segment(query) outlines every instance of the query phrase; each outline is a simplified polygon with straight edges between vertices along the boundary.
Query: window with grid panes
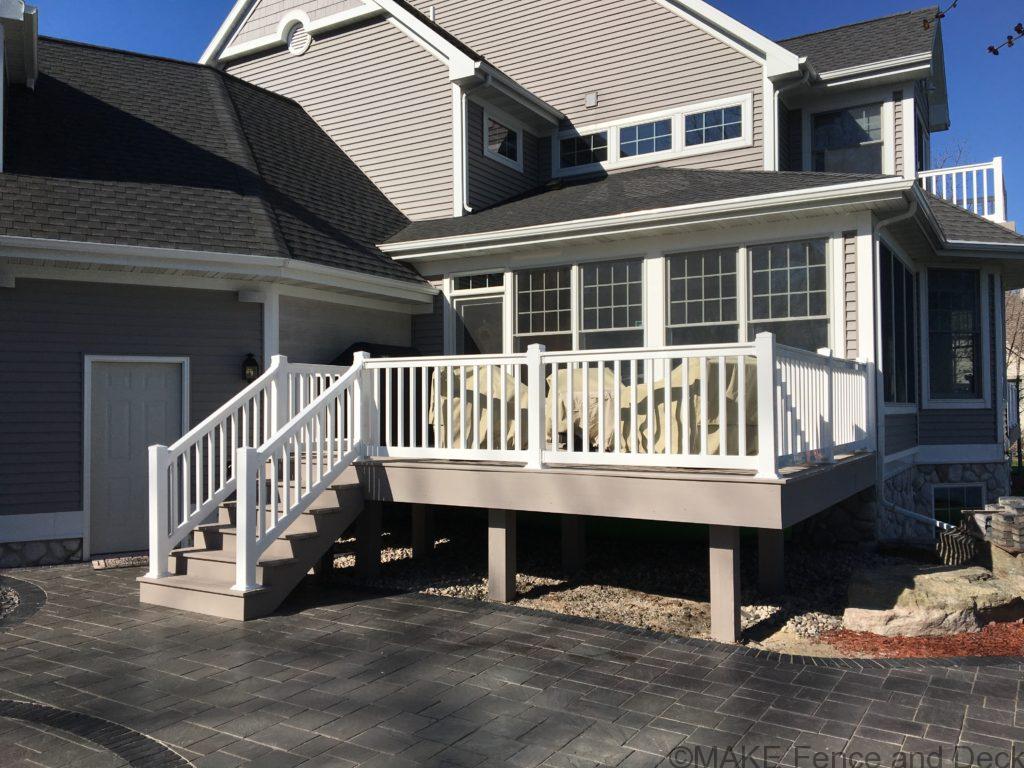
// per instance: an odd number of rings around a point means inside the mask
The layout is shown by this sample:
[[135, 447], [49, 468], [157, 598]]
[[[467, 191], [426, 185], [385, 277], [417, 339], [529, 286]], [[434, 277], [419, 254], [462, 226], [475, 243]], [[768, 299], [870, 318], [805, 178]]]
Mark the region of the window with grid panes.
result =
[[667, 340], [670, 345], [682, 345], [716, 343], [730, 343], [738, 341], [737, 288], [737, 253], [734, 248], [704, 252], [671, 255], [667, 257], [669, 298]]
[[560, 168], [571, 168], [606, 162], [608, 158], [608, 131], [602, 131], [582, 136], [573, 136], [561, 139], [560, 144]]
[[529, 344], [544, 344], [550, 351], [564, 351], [572, 349], [571, 292], [571, 271], [569, 266], [519, 271], [515, 273], [515, 308], [516, 320], [514, 338], [515, 352], [525, 352]]
[[748, 326], [748, 340], [753, 340], [757, 333], [768, 331], [775, 333], [779, 343], [811, 350], [828, 346], [828, 304], [826, 239], [816, 239], [755, 246], [749, 249], [750, 319]]
[[581, 322], [580, 345], [582, 349], [588, 349], [643, 346], [644, 338], [643, 319], [643, 263], [641, 259], [585, 264], [581, 266]]

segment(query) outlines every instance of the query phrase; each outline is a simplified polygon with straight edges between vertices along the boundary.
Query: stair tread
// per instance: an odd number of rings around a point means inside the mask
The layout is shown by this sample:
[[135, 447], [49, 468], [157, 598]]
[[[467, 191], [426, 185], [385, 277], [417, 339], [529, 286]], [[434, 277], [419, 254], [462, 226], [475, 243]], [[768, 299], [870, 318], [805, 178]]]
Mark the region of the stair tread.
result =
[[138, 577], [137, 581], [174, 588], [235, 596], [241, 599], [244, 594], [250, 594], [267, 591], [266, 587], [261, 586], [246, 593], [240, 592], [232, 589], [232, 583], [201, 578], [188, 574], [180, 574], [156, 578], [145, 576]]
[[[314, 531], [305, 532], [300, 530], [296, 532], [288, 532], [277, 538], [280, 540], [295, 540], [315, 538], [322, 534]], [[220, 533], [232, 536], [237, 536], [237, 527], [226, 524], [220, 528]]]
[[[235, 554], [221, 550], [209, 550], [198, 548], [192, 548], [191, 551], [184, 552], [182, 555], [188, 559], [195, 559], [219, 562], [236, 563]], [[270, 566], [291, 564], [297, 562], [297, 558], [291, 557], [279, 557], [271, 556], [262, 558], [258, 562], [258, 566]]]

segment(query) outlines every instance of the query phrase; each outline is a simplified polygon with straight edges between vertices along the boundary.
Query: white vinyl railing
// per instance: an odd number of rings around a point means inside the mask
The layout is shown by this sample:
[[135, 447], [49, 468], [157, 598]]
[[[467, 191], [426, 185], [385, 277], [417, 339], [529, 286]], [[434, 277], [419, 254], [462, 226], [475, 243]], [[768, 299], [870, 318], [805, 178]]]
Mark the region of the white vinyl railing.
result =
[[179, 544], [223, 502], [235, 492], [235, 452], [240, 448], [257, 446], [269, 439], [293, 416], [302, 411], [323, 391], [342, 375], [346, 369], [339, 367], [290, 364], [285, 356], [275, 356], [266, 372], [171, 446], [154, 445], [149, 448], [150, 577], [167, 575], [169, 552]]
[[922, 185], [928, 192], [966, 209], [978, 215], [999, 223], [1006, 222], [1007, 201], [1002, 157], [996, 157], [991, 162], [930, 170], [919, 172], [918, 177]]
[[304, 511], [326, 491], [358, 455], [361, 438], [363, 412], [360, 408], [364, 354], [357, 353], [353, 366], [325, 389], [271, 438], [258, 447], [239, 448], [237, 453], [238, 475], [236, 513], [236, 590], [246, 591], [258, 588], [256, 570], [259, 559], [269, 546]]

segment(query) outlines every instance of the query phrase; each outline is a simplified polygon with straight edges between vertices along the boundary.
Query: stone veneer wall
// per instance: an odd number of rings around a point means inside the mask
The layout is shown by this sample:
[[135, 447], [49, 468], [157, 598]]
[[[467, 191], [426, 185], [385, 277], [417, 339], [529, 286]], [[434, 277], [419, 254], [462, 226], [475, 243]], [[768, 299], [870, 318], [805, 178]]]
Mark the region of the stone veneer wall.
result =
[[25, 567], [65, 564], [82, 561], [82, 539], [78, 538], [58, 540], [0, 543], [0, 568]]

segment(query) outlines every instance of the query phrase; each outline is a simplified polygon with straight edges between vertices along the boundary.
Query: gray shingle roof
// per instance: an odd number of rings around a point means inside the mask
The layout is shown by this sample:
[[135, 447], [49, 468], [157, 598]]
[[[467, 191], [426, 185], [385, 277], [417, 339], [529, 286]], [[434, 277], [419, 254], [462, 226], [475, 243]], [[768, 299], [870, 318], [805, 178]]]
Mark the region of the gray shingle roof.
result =
[[938, 224], [944, 239], [948, 242], [960, 241], [1001, 245], [1015, 245], [1024, 246], [1024, 236], [994, 222], [988, 220], [949, 202], [927, 193], [929, 206]]
[[13, 87], [8, 98], [4, 173], [0, 174], [0, 234], [6, 235], [284, 257], [387, 277], [421, 280], [412, 270], [391, 260], [375, 247], [409, 222], [297, 104], [209, 67], [44, 38], [39, 41], [40, 74], [34, 91]]
[[937, 24], [925, 29], [925, 20], [934, 17], [939, 8], [929, 7], [781, 40], [779, 44], [800, 56], [806, 56], [818, 72], [822, 73], [924, 53], [932, 53]]
[[568, 182], [557, 188], [543, 188], [529, 195], [468, 216], [413, 222], [388, 242], [393, 243], [491, 232], [684, 205], [694, 204], [884, 178], [876, 175], [715, 170], [671, 168], [654, 166]]

